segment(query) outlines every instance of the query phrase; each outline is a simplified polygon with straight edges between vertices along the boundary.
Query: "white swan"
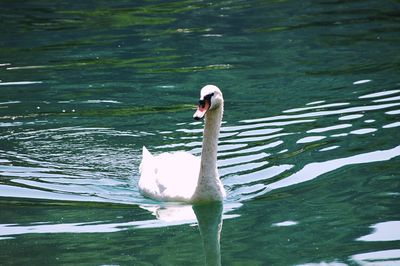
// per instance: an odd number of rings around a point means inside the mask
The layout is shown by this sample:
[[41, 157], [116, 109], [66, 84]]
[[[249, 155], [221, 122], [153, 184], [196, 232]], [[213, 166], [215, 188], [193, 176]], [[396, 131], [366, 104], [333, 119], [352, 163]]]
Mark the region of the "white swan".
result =
[[140, 167], [140, 177], [138, 185], [141, 193], [146, 196], [161, 201], [177, 201], [193, 203], [217, 201], [222, 201], [225, 196], [225, 191], [219, 177], [217, 166], [217, 151], [219, 132], [223, 114], [223, 98], [222, 93], [219, 88], [213, 85], [207, 85], [201, 89], [199, 105], [193, 117], [197, 120], [205, 117], [205, 123], [203, 135], [203, 142], [202, 146], [201, 159], [191, 154], [184, 152], [165, 153], [155, 156], [151, 155], [147, 149], [143, 146], [143, 155]]

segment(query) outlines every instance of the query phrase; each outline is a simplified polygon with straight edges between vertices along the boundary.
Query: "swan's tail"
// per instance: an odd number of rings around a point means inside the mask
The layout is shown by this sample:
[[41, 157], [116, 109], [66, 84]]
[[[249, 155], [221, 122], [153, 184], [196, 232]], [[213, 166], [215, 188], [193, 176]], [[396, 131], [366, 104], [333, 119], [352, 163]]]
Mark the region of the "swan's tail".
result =
[[143, 146], [142, 151], [142, 160], [140, 165], [139, 168], [140, 173], [141, 173], [144, 166], [144, 163], [149, 161], [152, 160], [153, 156], [148, 150], [145, 146]]
[[143, 158], [151, 158], [153, 157], [146, 147], [144, 145], [142, 148], [142, 154]]

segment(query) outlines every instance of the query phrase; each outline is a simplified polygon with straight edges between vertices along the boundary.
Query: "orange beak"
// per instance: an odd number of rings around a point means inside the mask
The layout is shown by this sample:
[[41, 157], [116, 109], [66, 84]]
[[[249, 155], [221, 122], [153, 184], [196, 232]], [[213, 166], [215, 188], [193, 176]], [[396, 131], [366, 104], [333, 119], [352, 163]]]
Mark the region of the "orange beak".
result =
[[208, 110], [210, 106], [210, 104], [209, 100], [205, 99], [206, 100], [200, 100], [196, 111], [193, 116], [193, 117], [195, 120], [199, 120], [202, 119]]

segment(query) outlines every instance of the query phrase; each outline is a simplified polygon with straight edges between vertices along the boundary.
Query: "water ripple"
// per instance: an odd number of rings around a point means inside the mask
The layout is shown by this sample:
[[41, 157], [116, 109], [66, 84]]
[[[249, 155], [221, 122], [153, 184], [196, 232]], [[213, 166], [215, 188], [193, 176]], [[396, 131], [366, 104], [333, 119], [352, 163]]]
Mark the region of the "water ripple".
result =
[[[335, 151], [342, 151], [349, 141], [358, 136], [370, 137], [384, 130], [389, 130], [400, 126], [400, 122], [391, 120], [378, 127], [365, 127], [365, 124], [380, 123], [381, 117], [374, 115], [381, 112], [397, 120], [398, 109], [394, 109], [400, 105], [398, 96], [384, 97], [398, 93], [400, 89], [391, 91], [375, 92], [358, 97], [362, 104], [349, 102], [330, 103], [325, 100], [311, 102], [302, 107], [288, 109], [277, 115], [259, 118], [252, 118], [233, 123], [224, 122], [222, 126], [218, 157], [218, 163], [221, 177], [228, 192], [227, 202], [245, 201], [278, 189], [289, 187], [315, 179], [320, 176], [349, 165], [371, 163], [389, 160], [400, 155], [400, 146], [384, 150], [378, 150], [344, 156]], [[22, 146], [27, 150], [36, 151], [29, 154], [20, 153], [0, 152], [0, 174], [6, 181], [0, 185], [0, 194], [5, 197], [71, 201], [105, 202], [123, 204], [146, 204], [153, 201], [143, 198], [139, 193], [136, 186], [138, 171], [137, 167], [140, 161], [141, 146], [131, 148], [124, 145], [117, 147], [109, 147], [107, 143], [111, 139], [124, 140], [129, 144], [133, 138], [138, 138], [162, 136], [162, 143], [153, 147], [155, 153], [184, 149], [199, 156], [201, 148], [202, 123], [177, 123], [175, 130], [162, 130], [155, 132], [120, 130], [103, 127], [66, 127], [24, 130], [3, 135], [2, 139], [12, 141], [16, 139], [23, 140]], [[304, 159], [314, 152], [325, 155], [322, 161]], [[21, 165], [8, 165], [11, 157]], [[379, 97], [382, 102], [391, 101], [384, 104], [374, 104]], [[352, 121], [352, 123], [336, 123], [339, 121]], [[364, 122], [358, 119], [365, 116]], [[47, 158], [42, 156], [48, 152]]]
[[400, 155], [400, 145], [388, 150], [375, 151], [356, 155], [344, 158], [335, 159], [323, 162], [317, 162], [311, 163], [307, 165], [302, 169], [294, 174], [284, 179], [268, 185], [269, 189], [275, 189], [282, 188], [290, 186], [312, 180], [321, 175], [349, 165], [371, 163], [375, 162], [386, 161], [396, 157]]
[[393, 103], [391, 104], [384, 104], [376, 105], [362, 106], [352, 107], [338, 110], [313, 112], [296, 115], [281, 115], [272, 117], [268, 117], [255, 119], [244, 120], [241, 122], [248, 123], [254, 123], [267, 121], [284, 120], [303, 118], [319, 117], [332, 115], [363, 112], [378, 110], [386, 109], [400, 105], [400, 103]]

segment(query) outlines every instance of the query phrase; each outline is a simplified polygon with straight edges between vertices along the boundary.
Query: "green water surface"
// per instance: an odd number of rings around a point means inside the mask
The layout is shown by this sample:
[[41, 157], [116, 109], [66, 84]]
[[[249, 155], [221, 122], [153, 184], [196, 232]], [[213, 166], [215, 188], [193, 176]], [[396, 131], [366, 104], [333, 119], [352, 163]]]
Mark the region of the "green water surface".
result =
[[[0, 264], [5, 265], [380, 265], [400, 265], [400, 2], [394, 1], [250, 1], [1, 1], [0, 9]], [[219, 145], [218, 161], [221, 178], [228, 195], [223, 204], [200, 206], [160, 203], [144, 197], [138, 191], [139, 166], [143, 144], [154, 154], [181, 150], [200, 155], [203, 124], [192, 119], [200, 88], [207, 84], [216, 84], [224, 92], [225, 110]]]

